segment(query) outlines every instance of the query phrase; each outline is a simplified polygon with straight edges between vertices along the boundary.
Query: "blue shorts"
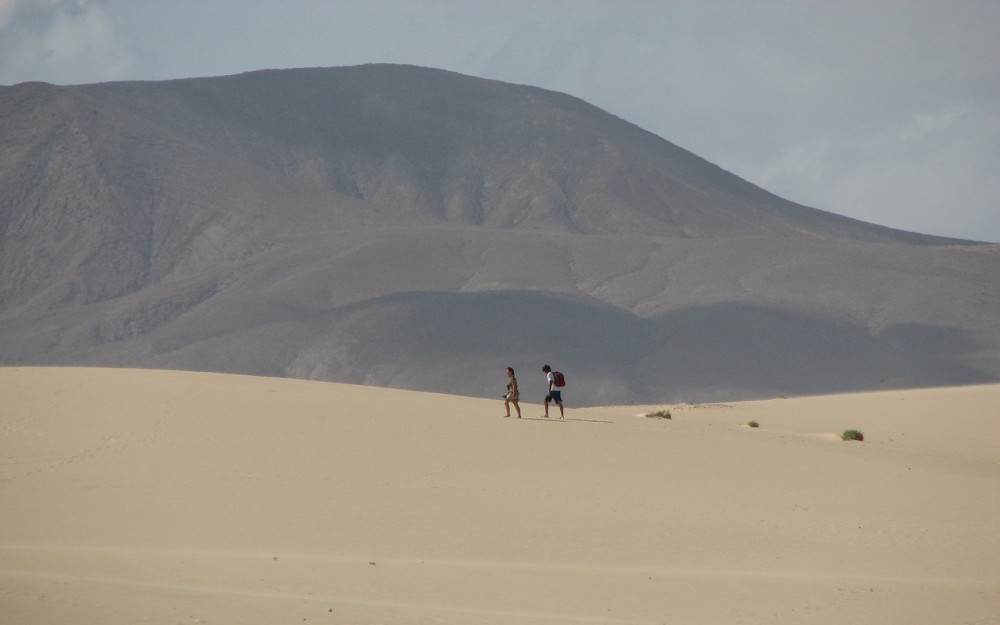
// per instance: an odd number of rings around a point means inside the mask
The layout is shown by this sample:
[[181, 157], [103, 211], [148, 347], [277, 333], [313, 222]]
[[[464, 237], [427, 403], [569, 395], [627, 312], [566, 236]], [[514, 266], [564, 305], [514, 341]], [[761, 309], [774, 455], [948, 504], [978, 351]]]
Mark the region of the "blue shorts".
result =
[[558, 403], [562, 403], [561, 391], [557, 390], [553, 390], [547, 395], [545, 399], [545, 403], [549, 403], [551, 401]]

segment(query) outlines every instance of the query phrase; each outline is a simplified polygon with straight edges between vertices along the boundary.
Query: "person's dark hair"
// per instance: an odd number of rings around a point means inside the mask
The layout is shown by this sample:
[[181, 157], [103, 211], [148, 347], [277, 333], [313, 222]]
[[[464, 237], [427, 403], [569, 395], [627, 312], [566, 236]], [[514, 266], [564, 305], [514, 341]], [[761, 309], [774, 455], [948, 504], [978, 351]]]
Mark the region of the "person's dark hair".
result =
[[549, 365], [547, 364], [543, 366], [542, 371], [547, 373], [551, 371], [551, 369]]
[[514, 370], [513, 368], [508, 366], [507, 368], [506, 366], [506, 371], [508, 371], [512, 374], [514, 374]]

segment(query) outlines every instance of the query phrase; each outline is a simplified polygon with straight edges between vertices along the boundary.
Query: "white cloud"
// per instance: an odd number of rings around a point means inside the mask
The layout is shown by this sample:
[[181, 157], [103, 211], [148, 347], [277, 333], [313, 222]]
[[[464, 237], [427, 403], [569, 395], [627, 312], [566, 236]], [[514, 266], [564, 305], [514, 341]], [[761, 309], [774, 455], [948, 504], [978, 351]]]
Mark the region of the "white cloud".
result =
[[30, 80], [38, 80], [62, 84], [103, 81], [127, 78], [134, 68], [133, 56], [116, 31], [101, 4], [85, 0], [4, 0], [0, 8], [0, 84], [10, 84]]
[[0, 0], [0, 30], [2, 30], [9, 22], [13, 15], [19, 0]]
[[864, 149], [860, 165], [830, 179], [828, 207], [833, 211], [916, 231], [993, 241], [1000, 240], [1000, 158], [1000, 120], [968, 110], [947, 110], [932, 114], [914, 114], [893, 131], [862, 144]]
[[965, 106], [956, 106], [936, 111], [909, 113], [875, 133], [854, 131], [826, 132], [785, 146], [776, 158], [744, 164], [746, 176], [779, 195], [816, 206], [841, 214], [897, 228], [956, 237], [1000, 241], [1000, 132], [1000, 120], [988, 112]]

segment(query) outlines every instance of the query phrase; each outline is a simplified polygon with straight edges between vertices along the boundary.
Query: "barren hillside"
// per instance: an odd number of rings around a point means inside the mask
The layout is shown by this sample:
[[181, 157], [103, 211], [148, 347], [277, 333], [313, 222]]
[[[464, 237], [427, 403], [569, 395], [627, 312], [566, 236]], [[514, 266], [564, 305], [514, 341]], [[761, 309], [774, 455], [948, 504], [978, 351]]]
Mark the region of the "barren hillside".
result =
[[265, 71], [227, 77], [58, 87], [35, 82], [0, 89], [0, 362], [6, 364], [92, 364], [178, 368], [284, 375], [493, 397], [502, 386], [504, 365], [532, 372], [548, 361], [571, 377], [567, 395], [575, 404], [679, 400], [1000, 381], [1000, 247], [920, 235], [883, 228], [787, 202], [650, 133], [568, 95], [417, 67], [373, 65], [343, 68]]

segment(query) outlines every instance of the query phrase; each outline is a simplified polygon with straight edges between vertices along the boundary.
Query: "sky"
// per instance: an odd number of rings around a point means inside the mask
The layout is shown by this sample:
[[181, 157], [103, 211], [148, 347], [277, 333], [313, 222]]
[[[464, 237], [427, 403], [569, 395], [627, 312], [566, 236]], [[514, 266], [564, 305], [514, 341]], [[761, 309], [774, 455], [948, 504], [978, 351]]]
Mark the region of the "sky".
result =
[[67, 84], [225, 75], [261, 69], [400, 63], [453, 70], [465, 74], [546, 88], [574, 95], [662, 137], [788, 200], [878, 224], [911, 231], [1000, 243], [1000, 0], [728, 0], [0, 0], [0, 86], [32, 81]]

